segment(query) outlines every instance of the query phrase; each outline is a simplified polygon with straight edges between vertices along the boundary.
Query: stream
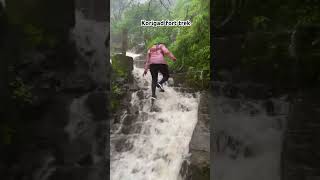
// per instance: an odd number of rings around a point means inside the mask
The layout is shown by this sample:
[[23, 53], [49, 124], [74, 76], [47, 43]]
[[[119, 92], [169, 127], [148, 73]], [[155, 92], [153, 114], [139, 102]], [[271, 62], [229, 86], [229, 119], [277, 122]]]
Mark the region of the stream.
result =
[[[155, 111], [150, 112], [151, 104], [150, 96], [151, 92], [151, 76], [149, 72], [146, 77], [142, 77], [144, 69], [136, 67], [134, 67], [133, 74], [134, 78], [139, 90], [132, 92], [130, 106], [131, 115], [128, 111], [124, 110], [119, 125], [111, 131], [111, 169], [110, 174], [111, 180], [176, 180], [180, 179], [180, 171], [183, 161], [189, 157], [189, 145], [193, 131], [197, 122], [197, 118], [199, 98], [199, 94], [184, 93], [178, 92], [171, 86], [165, 86], [166, 91], [162, 93], [157, 90], [158, 99], [154, 102]], [[126, 53], [135, 59], [140, 55], [131, 53]]]
[[266, 108], [266, 100], [257, 100], [245, 98], [230, 98], [223, 95], [223, 92], [219, 92], [220, 95], [215, 95], [211, 101], [211, 110], [214, 125], [213, 128], [214, 136], [211, 142], [214, 152], [213, 165], [214, 167], [211, 171], [213, 179], [218, 180], [280, 180], [281, 169], [280, 162], [283, 137], [285, 130], [289, 107], [288, 103], [285, 96], [269, 100], [269, 106], [272, 105], [272, 108]]

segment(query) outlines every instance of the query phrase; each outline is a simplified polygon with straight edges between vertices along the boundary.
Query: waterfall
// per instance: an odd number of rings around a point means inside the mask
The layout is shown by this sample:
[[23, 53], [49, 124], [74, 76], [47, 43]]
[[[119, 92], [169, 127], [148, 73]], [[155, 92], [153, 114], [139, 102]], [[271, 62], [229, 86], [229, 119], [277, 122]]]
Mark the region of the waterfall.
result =
[[222, 96], [215, 96], [212, 101], [211, 108], [214, 124], [213, 130], [214, 134], [213, 142], [214, 152], [213, 165], [214, 163], [213, 174], [213, 179], [218, 180], [280, 180], [280, 159], [282, 143], [282, 137], [285, 130], [285, 124], [288, 112], [289, 104], [282, 98], [272, 99], [272, 115], [267, 112], [264, 100], [255, 100], [236, 98], [233, 99]]
[[107, 63], [108, 61], [106, 48], [105, 43], [107, 37], [109, 26], [108, 28], [108, 23], [104, 22], [99, 22], [95, 20], [85, 18], [83, 14], [79, 11], [76, 11], [76, 24], [72, 34], [77, 46], [79, 52], [83, 58], [89, 66], [89, 73], [92, 79], [98, 84], [105, 84], [107, 75], [106, 73]]
[[5, 7], [6, 3], [5, 0], [0, 0], [0, 4], [1, 2], [4, 7]]
[[289, 51], [289, 55], [294, 58], [297, 58], [296, 47], [296, 35], [297, 31], [295, 28], [294, 30], [291, 34], [290, 38]]
[[[199, 95], [195, 94], [182, 93], [178, 92], [172, 87], [165, 86], [166, 91], [162, 93], [157, 91], [158, 98], [155, 102], [156, 112], [150, 112], [151, 104], [150, 96], [151, 92], [150, 86], [151, 80], [149, 72], [147, 77], [142, 77], [144, 69], [134, 67], [133, 74], [136, 82], [140, 90], [133, 92], [130, 104], [130, 112], [124, 112], [120, 121], [121, 125], [111, 134], [111, 167], [110, 174], [112, 180], [178, 180], [180, 171], [183, 162], [189, 155], [189, 145], [193, 131], [197, 122]], [[136, 57], [131, 52], [126, 54]]]

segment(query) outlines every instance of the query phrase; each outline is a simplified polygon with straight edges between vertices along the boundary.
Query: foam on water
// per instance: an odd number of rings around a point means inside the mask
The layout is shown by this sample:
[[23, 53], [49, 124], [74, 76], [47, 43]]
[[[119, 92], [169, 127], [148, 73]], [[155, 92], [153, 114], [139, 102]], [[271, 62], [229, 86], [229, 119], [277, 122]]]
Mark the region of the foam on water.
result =
[[282, 139], [286, 118], [288, 111], [288, 103], [280, 100], [274, 100], [275, 106], [277, 110], [275, 115], [271, 116], [267, 114], [261, 101], [246, 100], [225, 98], [226, 97], [214, 97], [212, 107], [214, 123], [214, 127], [213, 128], [215, 133], [214, 144], [214, 158], [213, 179], [218, 180], [280, 180], [280, 158], [282, 143]]
[[[150, 112], [150, 107], [151, 103], [149, 98], [141, 99], [136, 92], [132, 94], [131, 106], [139, 105], [139, 114], [143, 113], [147, 114], [147, 119], [137, 118], [136, 123], [141, 123], [141, 129], [139, 133], [126, 135], [127, 140], [133, 145], [130, 150], [123, 152], [117, 152], [111, 148], [111, 180], [178, 180], [179, 174], [183, 160], [188, 156], [190, 140], [197, 121], [198, 100], [198, 96], [195, 97], [190, 94], [185, 94], [177, 92], [171, 87], [165, 87], [167, 92], [161, 93], [157, 90], [157, 98], [155, 105], [162, 110], [159, 112]], [[144, 93], [146, 97], [151, 94], [150, 84], [151, 80], [150, 73], [145, 77], [142, 77], [143, 69], [134, 67], [133, 74], [137, 83], [140, 88], [145, 88]], [[120, 134], [111, 134], [111, 141], [122, 135]]]
[[75, 40], [79, 53], [81, 54], [84, 60], [88, 63], [90, 70], [89, 72], [93, 80], [100, 84], [104, 84], [107, 76], [107, 53], [105, 43], [108, 34], [109, 24], [106, 22], [100, 22], [90, 19], [85, 18], [83, 14], [79, 11], [75, 11], [76, 19], [76, 23], [75, 27], [72, 32], [73, 39]]

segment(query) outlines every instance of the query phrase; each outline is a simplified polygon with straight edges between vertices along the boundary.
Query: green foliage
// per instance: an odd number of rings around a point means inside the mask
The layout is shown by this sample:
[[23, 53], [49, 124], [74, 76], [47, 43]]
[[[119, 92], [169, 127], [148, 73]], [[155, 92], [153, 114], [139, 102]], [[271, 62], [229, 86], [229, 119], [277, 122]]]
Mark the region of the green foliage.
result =
[[36, 48], [42, 46], [47, 46], [48, 48], [52, 48], [56, 46], [58, 42], [56, 37], [53, 35], [49, 33], [44, 31], [44, 29], [37, 27], [31, 24], [28, 24], [24, 26], [24, 34], [27, 48]]
[[125, 56], [117, 54], [112, 57], [112, 68], [113, 72], [112, 77], [111, 83], [112, 81], [111, 88], [111, 110], [112, 112], [116, 112], [119, 107], [120, 103], [121, 100], [126, 92], [125, 88], [124, 90], [123, 88], [123, 84], [128, 82], [130, 74], [131, 74], [130, 64], [127, 64], [129, 60]]
[[12, 98], [16, 100], [27, 104], [31, 104], [32, 102], [32, 95], [31, 90], [32, 88], [24, 83], [22, 79], [18, 77], [14, 81], [10, 83], [10, 87], [12, 88]]
[[125, 60], [121, 60], [121, 58], [124, 58], [120, 55], [116, 55], [112, 57], [112, 67], [114, 74], [114, 76], [127, 79], [128, 78], [130, 73], [131, 73], [128, 67], [128, 65], [122, 63], [126, 61]]
[[[153, 1], [150, 3], [135, 4], [126, 10], [121, 20], [116, 22], [111, 22], [111, 35], [120, 35], [124, 28], [128, 28], [129, 33], [129, 47], [134, 47], [141, 43], [145, 43], [145, 52], [154, 44], [158, 42], [164, 43], [172, 52], [178, 60], [174, 63], [167, 58], [167, 61], [172, 71], [177, 72], [183, 72], [188, 74], [187, 76], [189, 84], [196, 84], [201, 81], [201, 87], [204, 87], [210, 79], [210, 39], [209, 0], [177, 0], [174, 6], [169, 6], [169, 9], [165, 8], [159, 1]], [[140, 21], [144, 19], [147, 20], [190, 20], [193, 24], [188, 27], [140, 27]], [[115, 67], [115, 72], [116, 70], [120, 77], [123, 74]]]
[[115, 83], [113, 83], [112, 86], [112, 94], [116, 96], [117, 97], [121, 96], [122, 92], [120, 87], [118, 87], [120, 86]]
[[[317, 84], [319, 84], [319, 80], [315, 80], [319, 77], [319, 48], [320, 44], [315, 43], [319, 39], [320, 11], [320, 3], [316, 0], [285, 0], [279, 1], [275, 0], [261, 1], [252, 0], [240, 1], [229, 1], [219, 0], [214, 2], [212, 11], [215, 20], [213, 23], [217, 29], [219, 36], [224, 36], [233, 40], [232, 36], [236, 34], [244, 40], [237, 46], [241, 52], [239, 61], [233, 62], [229, 64], [221, 65], [220, 69], [231, 71], [241, 71], [241, 76], [235, 77], [235, 81], [239, 81], [243, 80], [261, 83], [267, 83], [275, 87], [302, 87], [302, 83], [309, 87], [313, 87]], [[232, 15], [225, 25], [221, 22], [225, 22]], [[232, 29], [232, 33], [224, 31], [228, 31]]]
[[13, 142], [12, 141], [14, 134], [16, 131], [12, 128], [5, 124], [1, 124], [3, 125], [0, 125], [0, 134], [1, 134], [0, 138], [1, 144], [9, 145]]
[[[178, 60], [176, 63], [170, 63], [171, 67], [175, 70], [180, 70], [188, 72], [188, 79], [190, 79], [194, 82], [205, 81], [206, 84], [210, 79], [210, 46], [209, 7], [209, 1], [203, 0], [194, 0], [189, 4], [188, 15], [191, 17], [192, 25], [191, 27], [186, 27], [180, 28], [175, 42], [170, 45], [170, 49], [172, 49]], [[182, 11], [178, 16], [184, 16], [185, 12]]]
[[124, 93], [117, 83], [113, 82], [112, 84], [111, 91], [112, 89], [111, 100], [111, 110], [112, 112], [116, 112], [120, 105], [120, 102], [121, 98], [124, 94], [122, 93]]
[[267, 25], [267, 22], [271, 20], [270, 19], [264, 16], [254, 16], [252, 22], [253, 20], [253, 25], [254, 29], [263, 28], [261, 29], [266, 29]]
[[30, 24], [29, 24], [25, 26], [25, 30], [24, 30], [27, 37], [27, 41], [28, 41], [32, 44], [37, 45], [35, 44], [40, 44], [43, 40], [43, 30], [39, 28], [37, 28], [34, 26]]

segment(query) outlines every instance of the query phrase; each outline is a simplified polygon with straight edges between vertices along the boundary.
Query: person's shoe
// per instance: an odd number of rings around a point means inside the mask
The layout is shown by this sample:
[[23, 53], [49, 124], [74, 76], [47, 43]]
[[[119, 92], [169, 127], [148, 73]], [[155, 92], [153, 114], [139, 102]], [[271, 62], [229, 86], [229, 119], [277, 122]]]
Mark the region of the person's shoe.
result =
[[160, 90], [160, 92], [165, 92], [164, 88], [163, 87], [160, 83], [157, 83], [157, 86]]
[[151, 96], [151, 97], [152, 100], [156, 100], [157, 99], [156, 96]]

